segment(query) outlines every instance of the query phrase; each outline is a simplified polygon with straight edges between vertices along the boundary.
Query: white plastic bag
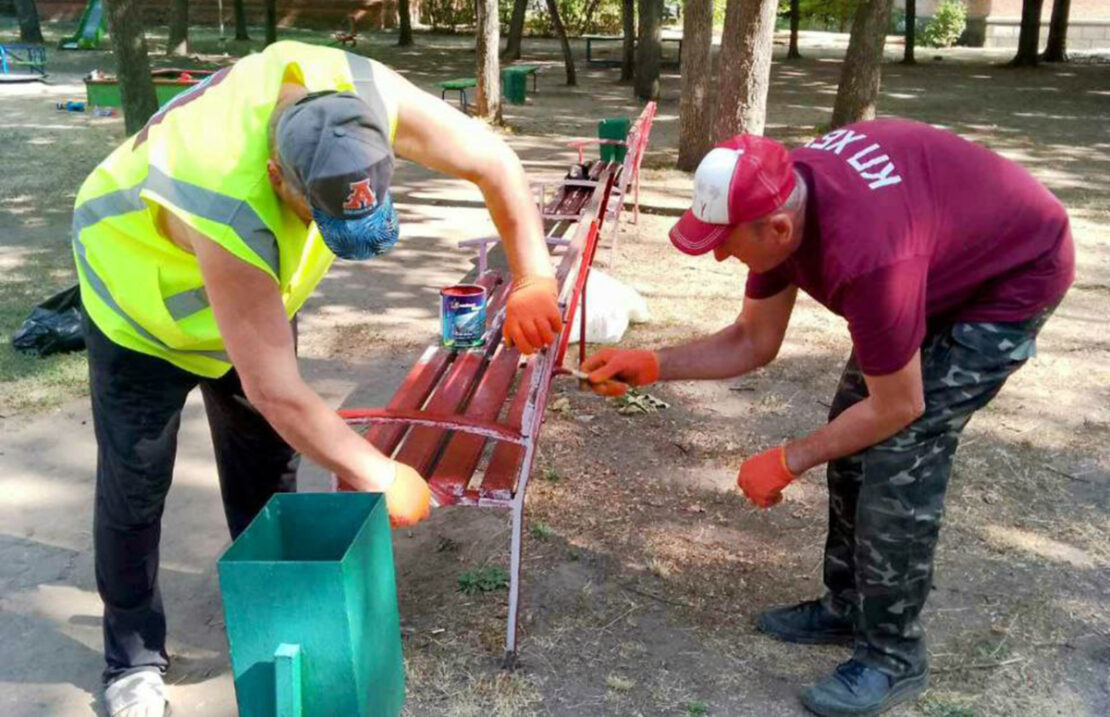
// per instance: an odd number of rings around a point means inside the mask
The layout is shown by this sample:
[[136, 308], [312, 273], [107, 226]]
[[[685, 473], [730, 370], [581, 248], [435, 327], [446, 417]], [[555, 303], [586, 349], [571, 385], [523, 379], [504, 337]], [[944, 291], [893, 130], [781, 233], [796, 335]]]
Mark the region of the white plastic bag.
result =
[[[587, 342], [607, 344], [616, 343], [621, 340], [630, 323], [644, 323], [651, 319], [646, 303], [637, 291], [597, 269], [592, 269], [587, 280], [586, 295], [586, 308], [587, 312], [586, 331]], [[571, 343], [576, 343], [580, 335], [581, 306], [574, 316], [570, 339]]]

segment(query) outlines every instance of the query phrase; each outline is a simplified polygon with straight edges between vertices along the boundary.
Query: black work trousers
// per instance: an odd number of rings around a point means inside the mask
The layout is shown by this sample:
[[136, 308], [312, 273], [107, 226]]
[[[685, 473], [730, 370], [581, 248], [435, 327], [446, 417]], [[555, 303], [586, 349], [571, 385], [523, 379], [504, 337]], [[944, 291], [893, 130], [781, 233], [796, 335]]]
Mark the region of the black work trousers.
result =
[[162, 359], [130, 350], [112, 342], [85, 316], [85, 331], [89, 363], [92, 410], [98, 449], [94, 515], [95, 578], [104, 609], [105, 682], [144, 668], [164, 672], [169, 663], [166, 647], [166, 618], [158, 582], [161, 519], [173, 472], [182, 409], [189, 391], [200, 385], [209, 422], [226, 519], [232, 538], [241, 533], [274, 493], [294, 491], [298, 456], [247, 400], [235, 369], [217, 379], [206, 379], [183, 370]]

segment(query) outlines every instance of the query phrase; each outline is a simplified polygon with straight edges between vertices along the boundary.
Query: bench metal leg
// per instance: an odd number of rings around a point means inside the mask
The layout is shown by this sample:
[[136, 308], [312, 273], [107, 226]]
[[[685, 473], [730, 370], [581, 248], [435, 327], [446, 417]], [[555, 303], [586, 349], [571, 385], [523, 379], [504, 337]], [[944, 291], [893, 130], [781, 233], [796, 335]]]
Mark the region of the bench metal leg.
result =
[[[512, 509], [512, 525], [509, 600], [509, 606], [507, 622], [507, 630], [506, 649], [503, 665], [504, 669], [511, 671], [515, 669], [517, 657], [516, 650], [519, 606], [520, 576], [524, 499], [524, 490], [519, 490], [514, 498]], [[526, 484], [527, 480], [526, 472], [530, 472], [531, 466], [526, 463], [523, 469], [521, 483]]]

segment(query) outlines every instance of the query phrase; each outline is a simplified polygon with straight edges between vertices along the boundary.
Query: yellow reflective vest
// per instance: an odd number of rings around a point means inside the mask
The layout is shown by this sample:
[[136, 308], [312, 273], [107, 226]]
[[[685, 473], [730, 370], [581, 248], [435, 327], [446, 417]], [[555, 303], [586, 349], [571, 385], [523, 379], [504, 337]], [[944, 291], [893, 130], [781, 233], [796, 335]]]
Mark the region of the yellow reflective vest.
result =
[[390, 75], [377, 62], [339, 50], [293, 42], [278, 42], [223, 69], [163, 106], [140, 132], [123, 143], [91, 173], [78, 192], [74, 210], [73, 243], [84, 306], [91, 319], [114, 342], [130, 349], [162, 358], [194, 374], [218, 378], [232, 367], [208, 301], [197, 259], [159, 232], [157, 217], [164, 208], [238, 258], [268, 274], [279, 285], [288, 316], [295, 315], [335, 260], [313, 225], [308, 228], [275, 194], [267, 174], [269, 122], [283, 81], [297, 81], [311, 91], [356, 91], [390, 128], [391, 141], [396, 129], [397, 108]]

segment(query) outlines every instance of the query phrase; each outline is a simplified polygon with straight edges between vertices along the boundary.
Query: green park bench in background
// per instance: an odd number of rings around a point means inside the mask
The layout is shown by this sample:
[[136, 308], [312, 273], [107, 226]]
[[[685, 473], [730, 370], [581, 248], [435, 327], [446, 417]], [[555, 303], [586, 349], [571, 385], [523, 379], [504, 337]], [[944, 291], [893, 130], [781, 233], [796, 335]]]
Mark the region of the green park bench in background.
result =
[[[507, 101], [512, 104], [524, 104], [526, 97], [526, 79], [530, 75], [533, 81], [533, 92], [537, 91], [537, 76], [541, 66], [537, 65], [511, 65], [501, 69], [501, 77], [502, 91]], [[470, 78], [457, 78], [437, 83], [441, 88], [441, 99], [446, 99], [446, 92], [451, 91], [457, 92], [460, 108], [464, 113], [468, 113], [469, 103], [466, 91], [477, 86], [476, 78]]]

